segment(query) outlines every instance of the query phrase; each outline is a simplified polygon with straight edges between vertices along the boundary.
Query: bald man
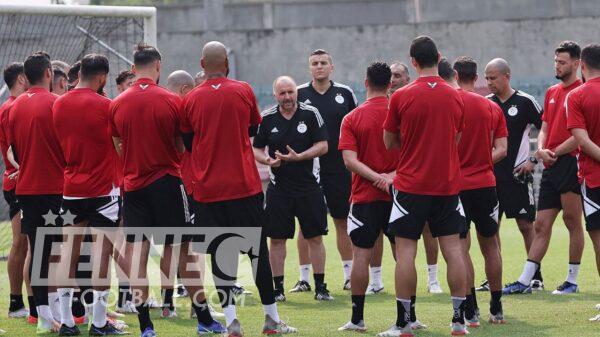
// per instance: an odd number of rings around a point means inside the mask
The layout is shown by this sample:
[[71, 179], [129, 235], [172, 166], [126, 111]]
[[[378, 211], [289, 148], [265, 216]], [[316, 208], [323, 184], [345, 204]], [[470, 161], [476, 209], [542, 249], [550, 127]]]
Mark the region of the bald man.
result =
[[[492, 93], [487, 97], [502, 108], [508, 129], [508, 142], [507, 157], [493, 165], [497, 184], [497, 194], [499, 201], [499, 222], [504, 214], [509, 218], [515, 218], [524, 240], [526, 250], [528, 253], [534, 237], [533, 224], [535, 217], [535, 207], [532, 183], [533, 179], [532, 174], [537, 160], [530, 152], [530, 144], [529, 133], [532, 125], [540, 130], [542, 122], [541, 118], [542, 108], [534, 97], [520, 90], [513, 89], [510, 83], [511, 77], [511, 71], [507, 61], [498, 57], [489, 62], [485, 69], [485, 78], [489, 89]], [[543, 289], [542, 277], [538, 270], [532, 282], [521, 289], [515, 289], [518, 287], [506, 287], [503, 293], [508, 294], [520, 292], [531, 292], [532, 288], [539, 290]], [[490, 290], [483, 284], [480, 290]]]
[[389, 66], [392, 72], [391, 82], [391, 86], [388, 92], [389, 96], [390, 95], [397, 90], [408, 84], [410, 81], [409, 69], [408, 69], [407, 65], [399, 61], [396, 61]]
[[[226, 48], [221, 42], [213, 41], [206, 44], [202, 51], [201, 65], [205, 72], [207, 80], [184, 98], [183, 106], [182, 132], [193, 135], [193, 143], [191, 159], [194, 176], [197, 180], [193, 183], [193, 197], [195, 205], [195, 221], [203, 226], [224, 228], [243, 227], [261, 230], [260, 247], [255, 247], [245, 252], [253, 261], [255, 282], [259, 292], [265, 315], [264, 333], [269, 334], [297, 332], [297, 329], [288, 326], [280, 320], [275, 300], [268, 248], [262, 227], [264, 218], [262, 186], [249, 137], [256, 135], [258, 127], [262, 120], [256, 98], [250, 85], [244, 82], [233, 80], [227, 78], [229, 67]], [[213, 275], [225, 316], [228, 337], [242, 337], [241, 325], [237, 317], [233, 289], [237, 272], [238, 250], [225, 255], [219, 262], [217, 271], [216, 258], [213, 251], [212, 257]], [[212, 163], [208, 167], [204, 163]]]
[[183, 70], [176, 70], [169, 75], [167, 79], [166, 88], [170, 91], [176, 94], [181, 97], [182, 97], [190, 91], [195, 87], [195, 81], [193, 77], [187, 72]]
[[311, 261], [313, 268], [316, 287], [315, 299], [321, 301], [333, 300], [324, 282], [325, 252], [322, 236], [327, 234], [327, 210], [315, 170], [315, 159], [328, 151], [328, 133], [318, 109], [297, 101], [298, 95], [295, 81], [291, 77], [283, 76], [276, 79], [273, 85], [273, 94], [278, 104], [262, 112], [263, 120], [253, 142], [255, 161], [270, 167], [270, 181], [266, 194], [266, 232], [270, 240], [270, 259], [275, 287], [276, 301], [285, 301], [284, 286], [284, 270], [286, 250], [286, 240], [294, 238], [295, 228], [294, 218], [298, 218], [299, 225], [303, 236], [308, 242]]

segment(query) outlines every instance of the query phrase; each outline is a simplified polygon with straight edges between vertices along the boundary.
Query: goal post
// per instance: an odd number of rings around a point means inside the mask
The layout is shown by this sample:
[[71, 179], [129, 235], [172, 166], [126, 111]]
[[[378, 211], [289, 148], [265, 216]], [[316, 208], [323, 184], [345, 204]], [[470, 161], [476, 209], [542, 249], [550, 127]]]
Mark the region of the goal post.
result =
[[[36, 51], [41, 50], [48, 52], [53, 60], [60, 60], [72, 64], [88, 53], [95, 52], [105, 54], [110, 60], [110, 78], [106, 91], [111, 97], [116, 95], [114, 80], [120, 71], [130, 68], [132, 51], [135, 45], [141, 42], [156, 46], [157, 38], [156, 7], [120, 6], [62, 5], [33, 5], [1, 4], [0, 10], [0, 68], [13, 61], [24, 61], [27, 56]], [[7, 96], [7, 92], [0, 92], [0, 96], [3, 100]]]

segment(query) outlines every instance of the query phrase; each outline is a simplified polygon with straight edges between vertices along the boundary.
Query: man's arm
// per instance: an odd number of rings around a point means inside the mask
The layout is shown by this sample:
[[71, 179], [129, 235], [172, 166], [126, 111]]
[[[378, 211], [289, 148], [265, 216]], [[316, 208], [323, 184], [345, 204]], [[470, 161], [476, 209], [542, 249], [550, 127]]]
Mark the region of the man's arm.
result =
[[185, 147], [184, 142], [181, 136], [177, 136], [179, 137], [175, 137], [175, 142], [177, 151], [181, 154], [185, 152]]
[[575, 139], [578, 145], [584, 153], [592, 157], [595, 161], [600, 162], [600, 147], [591, 140], [588, 133], [586, 129], [578, 128], [572, 128], [571, 132]]
[[277, 158], [272, 158], [266, 153], [265, 148], [266, 147], [261, 148], [253, 147], [253, 151], [255, 159], [258, 163], [272, 167], [279, 167], [281, 164], [281, 159]]
[[372, 182], [378, 182], [384, 178], [379, 174], [363, 163], [359, 160], [355, 151], [349, 150], [343, 150], [342, 154], [345, 166], [350, 171]]
[[393, 133], [386, 130], [384, 130], [383, 140], [386, 148], [387, 149], [389, 150], [395, 148], [400, 148], [401, 143], [399, 137], [398, 133]]
[[276, 158], [280, 159], [283, 161], [300, 161], [313, 159], [320, 156], [324, 155], [328, 150], [328, 145], [326, 140], [314, 143], [310, 148], [303, 152], [297, 154], [288, 144], [286, 147], [288, 151], [288, 154], [283, 154], [278, 151], [275, 152]]
[[577, 142], [573, 136], [571, 136], [566, 140], [558, 146], [556, 148], [554, 152], [555, 156], [558, 157], [569, 153], [577, 149], [578, 145]]
[[118, 154], [121, 158], [123, 156], [122, 151], [122, 142], [120, 137], [114, 137], [113, 135], [112, 140], [113, 138], [113, 143]]
[[7, 151], [7, 158], [8, 160], [14, 168], [18, 170], [20, 166], [19, 166], [18, 162], [17, 162], [13, 152], [12, 146], [9, 146], [8, 150]]
[[503, 159], [507, 156], [507, 137], [500, 137], [502, 138], [498, 138], [494, 139], [493, 143], [492, 156], [492, 162], [495, 164]]

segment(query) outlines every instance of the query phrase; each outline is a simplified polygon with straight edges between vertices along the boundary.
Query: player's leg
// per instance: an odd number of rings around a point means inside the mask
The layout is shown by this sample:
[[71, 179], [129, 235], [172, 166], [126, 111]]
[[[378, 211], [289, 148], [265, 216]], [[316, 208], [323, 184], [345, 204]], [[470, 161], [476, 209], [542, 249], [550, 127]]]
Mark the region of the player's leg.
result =
[[27, 322], [31, 324], [37, 324], [38, 319], [38, 315], [31, 285], [30, 271], [31, 263], [31, 250], [29, 246], [28, 238], [27, 240], [27, 252], [23, 268], [23, 272], [25, 284], [27, 291], [28, 297], [29, 315], [27, 318]]
[[[140, 331], [143, 333], [148, 329], [154, 330], [153, 324], [150, 318], [149, 309], [147, 302], [149, 295], [149, 288], [147, 276], [147, 265], [150, 249], [150, 241], [146, 238], [142, 241], [138, 238], [133, 240], [128, 237], [125, 247], [125, 256], [129, 259], [128, 266], [129, 266], [128, 275], [132, 292], [132, 300], [135, 305], [138, 312], [138, 319]], [[127, 205], [125, 205], [125, 210], [127, 209]]]
[[581, 197], [578, 193], [568, 192], [561, 195], [561, 201], [563, 208], [563, 220], [569, 232], [569, 262], [567, 276], [565, 282], [556, 289], [552, 294], [561, 294], [578, 292], [578, 282], [577, 280], [584, 247], [584, 234], [582, 222], [582, 208]]
[[299, 230], [297, 241], [296, 240], [299, 262], [299, 271], [300, 277], [296, 284], [289, 292], [298, 292], [311, 291], [310, 282], [310, 273], [311, 269], [310, 260], [310, 254], [308, 244], [302, 234]]
[[369, 275], [370, 283], [367, 289], [366, 295], [375, 294], [382, 292], [384, 288], [382, 277], [382, 260], [383, 256], [384, 236], [381, 232], [375, 243], [370, 263], [369, 271]]
[[173, 246], [165, 244], [163, 248], [163, 254], [160, 259], [161, 281], [161, 293], [163, 301], [162, 305], [161, 316], [163, 318], [177, 317], [173, 299], [175, 276], [178, 266], [175, 259], [173, 259]]
[[439, 283], [438, 278], [438, 258], [439, 244], [437, 239], [432, 236], [428, 225], [426, 225], [423, 232], [423, 241], [424, 245], [427, 264], [428, 280], [427, 290], [430, 293], [438, 294], [443, 292]]
[[19, 318], [28, 316], [29, 312], [25, 307], [23, 300], [22, 291], [24, 277], [23, 268], [27, 254], [28, 248], [27, 236], [21, 233], [21, 214], [18, 208], [15, 209], [16, 199], [12, 190], [12, 200], [5, 195], [10, 192], [4, 191], [6, 200], [9, 205], [9, 214], [11, 219], [12, 235], [12, 242], [9, 253], [7, 265], [7, 270], [9, 278], [10, 288], [10, 294], [9, 317], [15, 318]]
[[276, 301], [280, 302], [284, 302], [286, 300], [284, 292], [284, 274], [286, 254], [286, 245], [287, 239], [278, 239], [270, 238], [269, 256], [270, 264], [272, 269], [275, 293], [275, 297]]
[[336, 243], [338, 251], [342, 260], [342, 266], [345, 280], [343, 287], [344, 290], [351, 290], [350, 275], [352, 267], [352, 248], [350, 240], [347, 234], [347, 218], [332, 218], [336, 229]]
[[123, 314], [130, 314], [137, 313], [135, 310], [135, 306], [132, 302], [132, 296], [128, 279], [126, 273], [124, 272], [126, 269], [125, 265], [127, 260], [119, 253], [125, 250], [125, 243], [123, 231], [123, 221], [121, 217], [119, 221], [119, 228], [116, 234], [113, 242], [114, 248], [112, 256], [116, 265], [115, 269], [118, 282], [118, 294], [116, 308], [116, 312]]
[[471, 238], [469, 231], [465, 233], [461, 233], [461, 243], [463, 252], [463, 256], [466, 269], [466, 281], [465, 285], [466, 293], [466, 298], [464, 307], [465, 317], [465, 321], [468, 327], [480, 327], [479, 318], [476, 311], [478, 309], [476, 304], [475, 293], [470, 290], [474, 287], [474, 270], [473, 263], [470, 256]]

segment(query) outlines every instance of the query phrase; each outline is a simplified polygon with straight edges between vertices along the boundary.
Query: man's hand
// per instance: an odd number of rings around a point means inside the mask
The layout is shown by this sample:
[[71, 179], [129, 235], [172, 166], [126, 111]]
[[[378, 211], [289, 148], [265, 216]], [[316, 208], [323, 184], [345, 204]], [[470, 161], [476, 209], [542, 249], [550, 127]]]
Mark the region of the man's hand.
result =
[[18, 177], [19, 173], [18, 169], [17, 171], [9, 175], [8, 178], [11, 180], [16, 180]]
[[546, 164], [551, 165], [555, 163], [557, 159], [555, 153], [548, 149], [539, 149], [536, 153], [536, 158], [543, 161]]
[[284, 161], [288, 161], [292, 162], [297, 161], [301, 161], [302, 157], [297, 153], [288, 145], [286, 145], [286, 149], [288, 150], [288, 154], [283, 154], [277, 150], [278, 151], [275, 151], [276, 158], [281, 160]]
[[272, 158], [268, 156], [267, 157], [265, 160], [266, 165], [267, 165], [273, 168], [277, 168], [277, 167], [281, 166], [281, 159], [279, 158]]
[[518, 173], [519, 175], [526, 174], [527, 174], [533, 171], [535, 166], [531, 161], [527, 160], [526, 162], [522, 164], [514, 170], [514, 173]]
[[389, 187], [392, 185], [394, 177], [395, 177], [395, 173], [384, 173], [380, 174], [378, 179], [373, 182], [373, 186], [378, 187], [376, 188], [380, 189], [389, 194]]

